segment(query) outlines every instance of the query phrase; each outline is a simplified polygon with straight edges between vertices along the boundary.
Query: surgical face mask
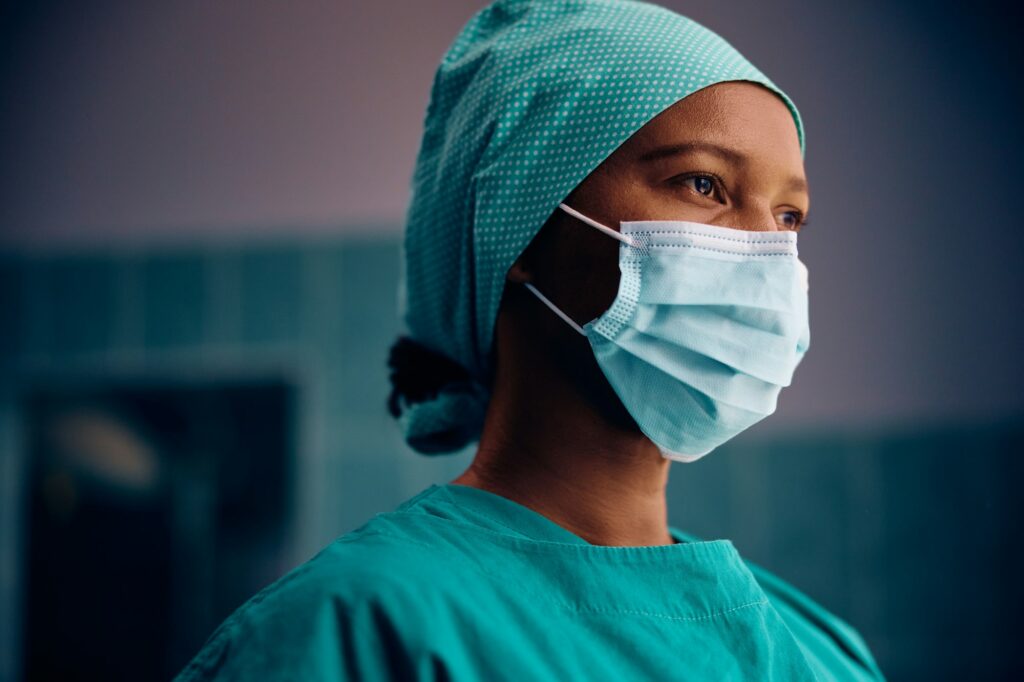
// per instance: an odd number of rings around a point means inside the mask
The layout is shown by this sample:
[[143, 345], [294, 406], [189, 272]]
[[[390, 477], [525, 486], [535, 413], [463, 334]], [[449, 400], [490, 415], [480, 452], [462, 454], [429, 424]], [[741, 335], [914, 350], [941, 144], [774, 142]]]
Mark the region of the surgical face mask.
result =
[[589, 340], [601, 370], [642, 431], [668, 459], [692, 463], [775, 411], [781, 387], [790, 385], [794, 371], [809, 347], [808, 270], [797, 256], [797, 233], [784, 231], [758, 232], [693, 222], [657, 220], [621, 222], [618, 232], [561, 203], [561, 209], [621, 242], [619, 253], [620, 282], [617, 295], [608, 311], [581, 327], [529, 283], [525, 285], [548, 307]]

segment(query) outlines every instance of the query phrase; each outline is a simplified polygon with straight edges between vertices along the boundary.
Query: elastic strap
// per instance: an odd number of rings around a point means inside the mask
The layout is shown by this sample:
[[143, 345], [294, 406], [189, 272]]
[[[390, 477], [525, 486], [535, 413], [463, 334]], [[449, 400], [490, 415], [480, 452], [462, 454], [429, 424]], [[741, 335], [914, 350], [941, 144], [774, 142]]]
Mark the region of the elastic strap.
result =
[[622, 242], [630, 246], [636, 246], [636, 242], [628, 236], [623, 234], [596, 221], [584, 215], [563, 203], [559, 203], [559, 207], [565, 211], [586, 223]]
[[524, 285], [548, 307], [575, 330], [585, 337], [587, 336], [583, 328], [579, 325], [563, 312], [535, 288], [531, 283], [525, 282]]

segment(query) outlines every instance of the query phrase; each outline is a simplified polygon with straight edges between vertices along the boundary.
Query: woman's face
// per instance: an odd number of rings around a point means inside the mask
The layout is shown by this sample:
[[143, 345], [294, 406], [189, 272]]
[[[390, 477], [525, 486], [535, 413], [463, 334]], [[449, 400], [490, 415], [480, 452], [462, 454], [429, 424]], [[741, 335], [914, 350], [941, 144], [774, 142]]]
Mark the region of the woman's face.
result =
[[[683, 220], [756, 231], [799, 230], [809, 210], [809, 198], [796, 125], [790, 112], [778, 95], [752, 82], [724, 82], [699, 90], [668, 108], [637, 131], [583, 181], [563, 203], [617, 231], [620, 221], [647, 220]], [[506, 294], [528, 280], [581, 325], [599, 316], [610, 306], [618, 290], [618, 242], [558, 208], [509, 272]], [[544, 341], [557, 365], [587, 381], [596, 381], [600, 373], [585, 340], [526, 291], [524, 300], [518, 293], [512, 295], [517, 318], [515, 325], [527, 325], [531, 338], [551, 334]]]
[[614, 228], [620, 220], [677, 219], [757, 231], [798, 230], [801, 218], [807, 217], [809, 198], [795, 122], [782, 100], [764, 87], [750, 82], [726, 82], [705, 88], [677, 102], [634, 134], [569, 195], [565, 203], [586, 213], [597, 211]]

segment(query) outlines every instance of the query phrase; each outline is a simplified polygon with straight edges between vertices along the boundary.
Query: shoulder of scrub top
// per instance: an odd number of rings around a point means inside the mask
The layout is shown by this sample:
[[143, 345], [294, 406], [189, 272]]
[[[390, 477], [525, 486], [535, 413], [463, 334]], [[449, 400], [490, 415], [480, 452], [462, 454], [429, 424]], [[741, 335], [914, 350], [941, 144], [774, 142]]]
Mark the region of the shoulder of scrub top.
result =
[[[221, 623], [173, 682], [246, 679], [401, 679], [406, 665], [414, 665], [418, 651], [425, 651], [437, 610], [455, 577], [445, 570], [445, 562], [434, 560], [431, 548], [385, 533], [372, 522], [343, 535], [251, 597]], [[367, 631], [377, 631], [378, 637], [365, 637]], [[383, 648], [371, 652], [366, 646]]]
[[[792, 629], [815, 630], [827, 636], [836, 647], [878, 679], [884, 678], [867, 644], [855, 628], [792, 585], [753, 561], [743, 558], [744, 562], [759, 583], [774, 607]], [[705, 541], [698, 536], [672, 527], [673, 533], [686, 541], [699, 542]]]

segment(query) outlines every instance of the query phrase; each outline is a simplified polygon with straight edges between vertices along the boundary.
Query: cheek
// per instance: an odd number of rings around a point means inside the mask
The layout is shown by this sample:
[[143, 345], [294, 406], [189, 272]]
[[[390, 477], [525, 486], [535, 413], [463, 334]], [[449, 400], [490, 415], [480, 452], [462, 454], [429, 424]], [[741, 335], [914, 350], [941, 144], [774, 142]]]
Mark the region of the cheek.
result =
[[537, 279], [544, 294], [581, 326], [599, 316], [610, 306], [617, 293], [619, 278], [618, 255], [618, 241], [586, 225], [561, 223], [545, 236], [538, 249], [536, 263]]
[[604, 235], [595, 232], [577, 252], [573, 268], [562, 275], [563, 285], [572, 292], [574, 318], [582, 324], [597, 318], [610, 307], [617, 294], [620, 276], [619, 269], [619, 242]]

